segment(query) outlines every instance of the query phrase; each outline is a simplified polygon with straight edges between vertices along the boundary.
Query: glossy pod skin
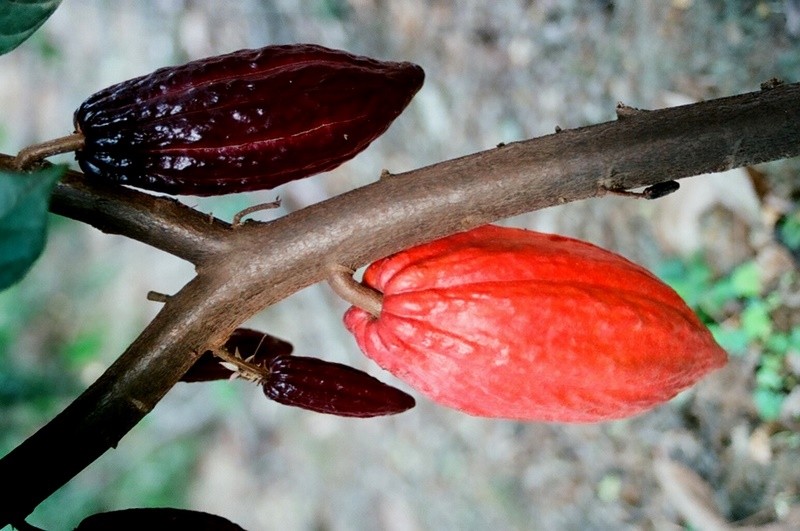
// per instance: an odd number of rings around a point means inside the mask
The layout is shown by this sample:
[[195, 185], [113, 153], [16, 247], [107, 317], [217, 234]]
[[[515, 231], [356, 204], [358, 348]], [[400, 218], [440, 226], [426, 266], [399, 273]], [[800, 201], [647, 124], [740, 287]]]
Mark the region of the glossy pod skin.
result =
[[[266, 396], [276, 402], [318, 412], [350, 417], [370, 417], [396, 414], [415, 406], [414, 398], [402, 391], [383, 383], [366, 373], [352, 367], [311, 357], [291, 356], [293, 348], [290, 343], [261, 332], [240, 327], [234, 331], [224, 345], [225, 351], [244, 360], [261, 374], [260, 384]], [[187, 382], [199, 382], [230, 379], [238, 373], [229, 365], [209, 351], [205, 351], [180, 380]]]
[[291, 356], [280, 356], [270, 362], [268, 375], [263, 384], [264, 393], [269, 398], [280, 403], [318, 412], [341, 416], [366, 418], [400, 413], [415, 406], [414, 398], [402, 391], [386, 384], [364, 372], [349, 366], [309, 357]]
[[286, 182], [333, 169], [356, 155], [382, 134], [403, 110], [424, 82], [424, 71], [413, 63], [381, 61], [311, 44], [293, 44], [245, 50], [157, 70], [151, 74], [116, 84], [89, 97], [74, 113], [74, 127], [85, 136], [85, 147], [75, 153], [80, 167], [89, 177], [171, 194], [190, 195], [214, 195], [272, 188]]
[[632, 416], [661, 404], [726, 362], [727, 356], [701, 322], [674, 291], [648, 271], [622, 257], [588, 243], [564, 237], [495, 226], [486, 226], [409, 249], [371, 264], [365, 272], [363, 284], [383, 293], [382, 310], [377, 318], [354, 306], [345, 314], [345, 323], [364, 353], [386, 369], [438, 403], [478, 416], [557, 422], [594, 422]]

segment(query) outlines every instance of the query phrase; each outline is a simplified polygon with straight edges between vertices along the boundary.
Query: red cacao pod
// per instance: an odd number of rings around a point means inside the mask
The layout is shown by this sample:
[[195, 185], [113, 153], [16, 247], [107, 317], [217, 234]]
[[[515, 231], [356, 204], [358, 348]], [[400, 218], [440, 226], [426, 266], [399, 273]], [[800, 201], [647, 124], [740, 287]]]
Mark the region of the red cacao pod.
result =
[[371, 417], [389, 415], [403, 412], [415, 406], [415, 400], [410, 395], [384, 383], [364, 372], [349, 366], [309, 357], [289, 356], [281, 356], [272, 360], [269, 366], [269, 373], [263, 384], [263, 389], [266, 396], [280, 403], [318, 412], [351, 417]]
[[272, 188], [286, 182], [333, 169], [356, 155], [382, 134], [407, 105], [425, 80], [422, 68], [408, 62], [386, 62], [309, 44], [296, 44], [241, 51], [157, 70], [149, 75], [125, 81], [94, 94], [81, 104], [74, 116], [75, 128], [85, 136], [85, 147], [75, 153], [81, 169], [91, 177], [171, 194], [212, 195]]
[[[265, 333], [250, 329], [241, 328], [234, 330], [223, 347], [231, 354], [238, 354], [242, 359], [246, 359], [252, 364], [266, 367], [271, 360], [276, 357], [291, 354], [293, 347], [290, 343]], [[214, 355], [212, 351], [205, 351], [180, 380], [186, 382], [197, 382], [229, 379], [235, 372], [221, 363], [221, 359]]]
[[593, 422], [635, 415], [667, 400], [726, 362], [726, 354], [715, 342], [711, 334], [675, 292], [648, 271], [622, 257], [585, 242], [560, 236], [488, 225], [409, 249], [374, 263], [365, 271], [363, 283], [384, 294], [379, 317], [351, 307], [345, 315], [345, 326], [353, 333], [360, 348], [373, 360], [438, 403], [480, 416], [563, 422]]

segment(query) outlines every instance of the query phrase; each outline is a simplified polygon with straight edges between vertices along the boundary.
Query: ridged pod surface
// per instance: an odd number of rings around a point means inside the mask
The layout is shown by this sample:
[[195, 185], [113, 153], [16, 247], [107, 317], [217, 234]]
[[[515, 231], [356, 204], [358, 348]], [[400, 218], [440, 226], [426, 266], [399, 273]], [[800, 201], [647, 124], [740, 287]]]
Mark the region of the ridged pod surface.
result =
[[171, 194], [212, 195], [272, 188], [286, 182], [333, 169], [356, 155], [382, 134], [403, 110], [424, 82], [424, 71], [413, 63], [381, 61], [311, 44], [293, 44], [241, 51], [166, 68], [111, 86], [89, 97], [75, 112], [74, 127], [85, 136], [85, 147], [75, 153], [81, 169], [91, 177]]
[[[225, 342], [224, 347], [227, 352], [247, 360], [254, 365], [266, 367], [273, 358], [291, 354], [293, 347], [290, 343], [265, 333], [247, 328], [237, 328]], [[198, 382], [230, 379], [234, 374], [233, 370], [220, 363], [221, 359], [217, 358], [212, 351], [205, 351], [183, 376], [180, 381], [189, 382]]]
[[415, 401], [410, 395], [384, 383], [364, 372], [349, 366], [309, 357], [291, 356], [280, 356], [270, 362], [268, 375], [263, 384], [264, 393], [269, 398], [280, 403], [327, 414], [352, 417], [372, 417], [396, 414], [414, 407]]
[[[235, 355], [250, 365], [251, 376], [257, 373], [261, 378], [254, 379], [262, 386], [265, 395], [276, 402], [318, 412], [350, 417], [372, 417], [399, 413], [413, 407], [415, 403], [414, 398], [402, 391], [379, 381], [365, 372], [345, 365], [316, 358], [290, 355], [293, 349], [291, 344], [262, 332], [240, 327], [234, 331], [223, 346], [230, 355]], [[236, 368], [225, 362], [211, 351], [205, 351], [181, 379], [185, 382], [198, 382], [229, 379], [238, 373]]]
[[621, 418], [640, 413], [666, 401], [727, 361], [726, 353], [716, 344], [709, 331], [674, 291], [648, 271], [622, 257], [588, 243], [569, 238], [518, 229], [485, 226], [403, 251], [374, 263], [365, 270], [363, 284], [383, 293], [382, 310], [377, 318], [354, 306], [345, 313], [345, 324], [368, 357], [438, 403], [478, 416], [557, 422], [592, 422]]

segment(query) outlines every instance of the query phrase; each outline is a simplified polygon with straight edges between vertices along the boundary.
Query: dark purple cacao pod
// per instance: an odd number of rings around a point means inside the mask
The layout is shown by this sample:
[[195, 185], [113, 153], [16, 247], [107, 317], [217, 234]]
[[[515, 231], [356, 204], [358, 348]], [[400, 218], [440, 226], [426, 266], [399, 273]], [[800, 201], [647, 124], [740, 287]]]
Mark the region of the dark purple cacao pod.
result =
[[136, 531], [147, 530], [151, 531], [189, 529], [193, 531], [244, 531], [243, 528], [222, 517], [204, 512], [171, 508], [135, 508], [94, 514], [86, 518], [76, 527], [74, 531]]
[[364, 372], [349, 366], [309, 357], [289, 356], [280, 356], [272, 360], [269, 366], [269, 374], [263, 385], [265, 395], [276, 402], [318, 412], [350, 417], [370, 417], [396, 414], [414, 407], [415, 401], [411, 396], [400, 390], [386, 384]]
[[81, 169], [91, 177], [171, 194], [214, 195], [273, 188], [286, 182], [333, 169], [356, 155], [382, 134], [407, 105], [425, 80], [422, 68], [408, 62], [386, 62], [309, 44], [296, 44], [241, 51], [157, 70], [151, 74], [119, 83], [90, 96], [75, 112], [74, 125], [85, 137], [85, 147], [75, 153]]
[[[232, 354], [238, 352], [242, 359], [250, 359], [250, 363], [266, 367], [274, 357], [290, 355], [294, 347], [289, 343], [259, 331], [243, 328], [239, 328], [234, 331], [225, 344], [225, 349]], [[184, 375], [180, 380], [186, 382], [194, 382], [218, 380], [227, 380], [235, 373], [219, 363], [222, 361], [210, 351], [205, 351]]]

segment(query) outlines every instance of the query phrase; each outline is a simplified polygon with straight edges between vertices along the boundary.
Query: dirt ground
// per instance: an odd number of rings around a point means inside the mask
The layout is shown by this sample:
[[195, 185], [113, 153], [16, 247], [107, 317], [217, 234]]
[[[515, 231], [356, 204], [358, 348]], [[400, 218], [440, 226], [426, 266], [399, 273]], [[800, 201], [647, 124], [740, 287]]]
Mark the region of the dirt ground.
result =
[[[180, 385], [115, 450], [92, 466], [38, 512], [39, 525], [54, 529], [101, 498], [104, 510], [127, 507], [133, 498], [113, 491], [120, 485], [139, 493], [144, 485], [178, 485], [185, 506], [220, 514], [251, 530], [523, 530], [724, 529], [728, 524], [800, 526], [796, 514], [800, 499], [800, 407], [790, 405], [778, 421], [765, 422], [753, 404], [754, 374], [761, 352], [752, 348], [669, 404], [633, 419], [594, 425], [557, 425], [477, 419], [442, 408], [417, 395], [418, 407], [400, 416], [369, 420], [342, 419], [278, 406], [246, 384]], [[383, 168], [398, 172], [517, 140], [613, 119], [616, 102], [653, 109], [754, 90], [771, 77], [800, 81], [800, 10], [794, 1], [610, 1], [284, 0], [95, 2], [68, 0], [30, 43], [0, 60], [0, 91], [3, 152], [70, 132], [72, 111], [87, 95], [114, 82], [194, 58], [273, 43], [313, 42], [382, 58], [414, 61], [426, 69], [426, 85], [387, 133], [359, 157], [331, 173], [265, 192], [214, 200], [185, 200], [226, 220], [246, 205], [282, 197], [282, 210], [265, 214], [265, 220], [375, 180]], [[701, 255], [719, 275], [754, 257], [775, 279], [795, 266], [775, 244], [769, 208], [744, 170], [686, 180], [675, 195], [653, 202], [608, 198], [579, 202], [507, 220], [506, 224], [582, 237], [655, 269], [667, 258]], [[41, 262], [15, 293], [30, 307], [48, 302], [14, 343], [12, 354], [34, 368], [58, 339], [97, 330], [100, 356], [74, 370], [85, 385], [125, 347], [158, 308], [144, 299], [147, 290], [173, 292], [192, 276], [191, 267], [161, 253], [72, 223], [57, 224]], [[314, 286], [263, 312], [249, 324], [292, 342], [297, 353], [351, 364], [402, 387], [363, 356], [340, 323], [346, 305], [324, 286]], [[799, 164], [794, 161], [760, 167], [760, 179], [785, 203], [800, 191]], [[799, 325], [797, 305], [782, 308], [790, 327]]]

